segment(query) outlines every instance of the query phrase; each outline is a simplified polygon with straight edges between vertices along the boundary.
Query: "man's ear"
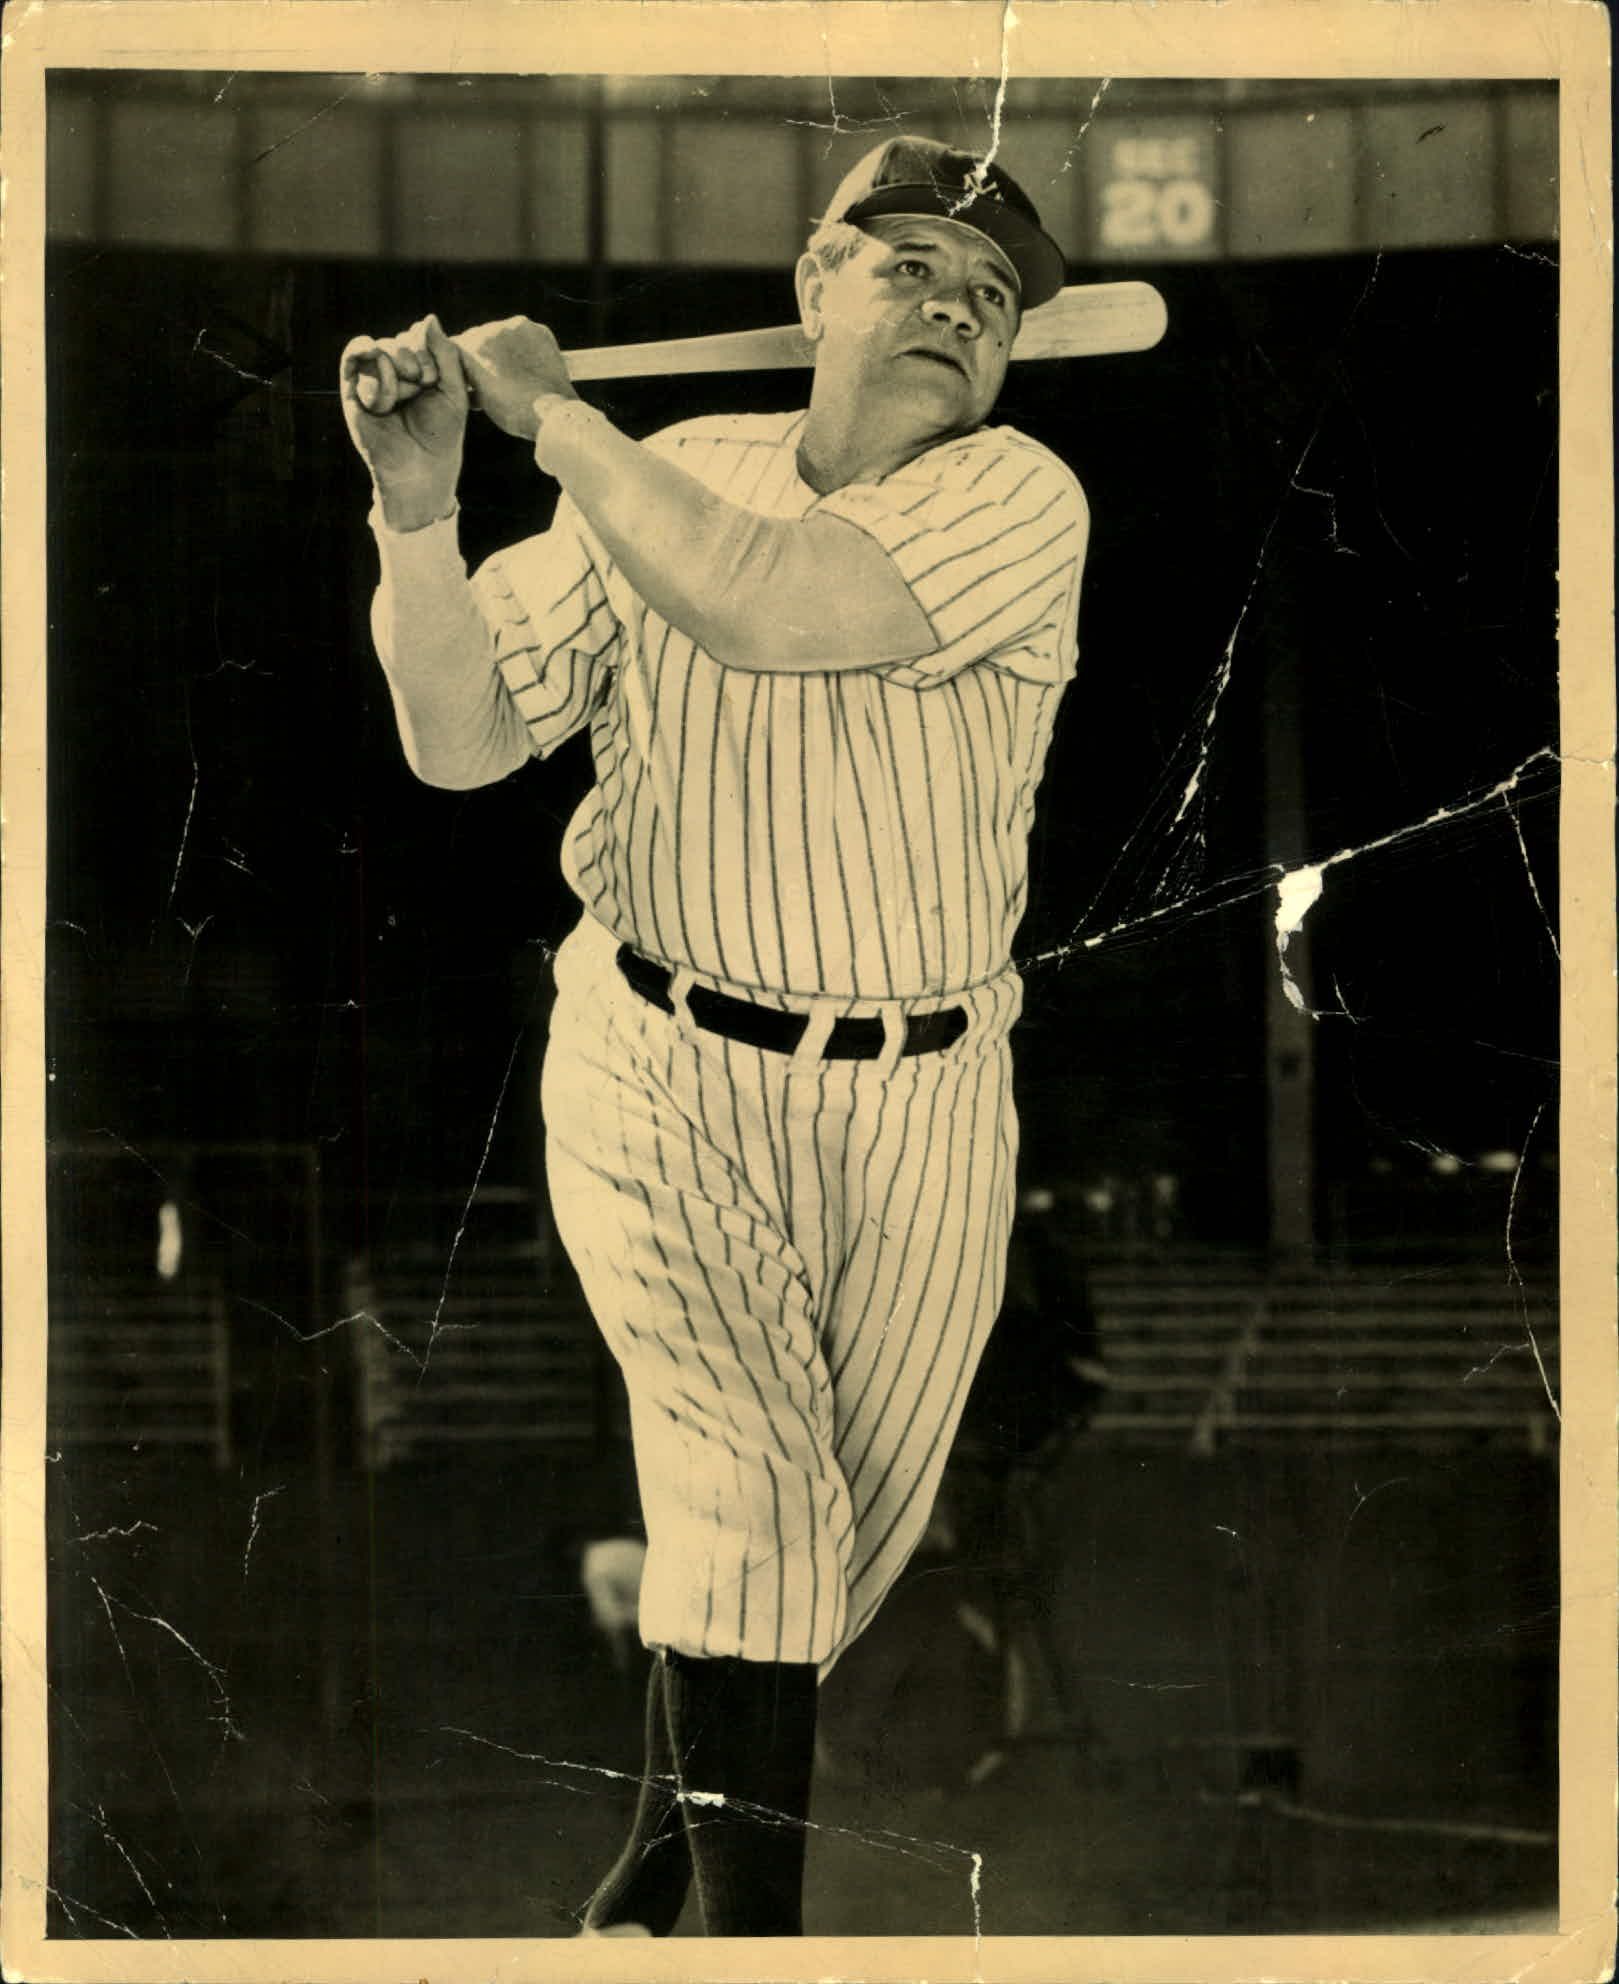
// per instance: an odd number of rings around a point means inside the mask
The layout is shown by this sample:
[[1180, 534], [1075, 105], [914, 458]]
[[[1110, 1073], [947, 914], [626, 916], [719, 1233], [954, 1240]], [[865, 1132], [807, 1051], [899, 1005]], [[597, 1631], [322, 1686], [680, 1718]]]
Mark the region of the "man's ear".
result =
[[799, 258], [795, 271], [795, 284], [801, 324], [806, 337], [812, 343], [818, 342], [822, 331], [822, 298], [824, 290], [825, 276], [816, 257], [807, 250]]

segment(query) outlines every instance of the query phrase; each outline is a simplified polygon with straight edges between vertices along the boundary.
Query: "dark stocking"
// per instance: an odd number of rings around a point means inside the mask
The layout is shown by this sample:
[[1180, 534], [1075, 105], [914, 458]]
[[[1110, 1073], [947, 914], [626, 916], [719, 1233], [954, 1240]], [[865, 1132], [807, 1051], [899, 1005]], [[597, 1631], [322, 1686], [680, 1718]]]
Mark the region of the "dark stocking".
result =
[[665, 1702], [663, 1659], [653, 1654], [646, 1696], [644, 1773], [631, 1832], [617, 1862], [591, 1898], [584, 1917], [586, 1927], [600, 1929], [627, 1922], [639, 1923], [658, 1936], [669, 1936], [678, 1920], [691, 1881], [692, 1867], [676, 1785], [676, 1771]]
[[817, 1673], [816, 1666], [670, 1655], [664, 1657], [664, 1679], [690, 1850], [706, 1933], [715, 1936], [785, 1936], [802, 1934], [802, 1886], [815, 1728]]

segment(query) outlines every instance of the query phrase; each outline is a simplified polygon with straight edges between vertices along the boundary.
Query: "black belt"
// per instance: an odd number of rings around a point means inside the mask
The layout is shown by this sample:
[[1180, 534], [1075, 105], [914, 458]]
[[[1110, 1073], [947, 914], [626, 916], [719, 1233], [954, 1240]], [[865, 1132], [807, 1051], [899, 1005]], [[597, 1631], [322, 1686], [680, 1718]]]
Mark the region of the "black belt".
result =
[[[687, 992], [687, 1005], [694, 1020], [704, 1029], [747, 1045], [786, 1055], [794, 1052], [809, 1022], [809, 1015], [759, 1006], [695, 984]], [[967, 1029], [967, 1015], [960, 1006], [906, 1016], [901, 1054], [909, 1056], [948, 1049]], [[876, 1059], [882, 1054], [887, 1031], [881, 1016], [845, 1017], [835, 1020], [823, 1050], [823, 1059]], [[670, 994], [673, 973], [625, 944], [617, 952], [617, 964], [628, 984], [644, 999], [669, 1014], [675, 1011]]]

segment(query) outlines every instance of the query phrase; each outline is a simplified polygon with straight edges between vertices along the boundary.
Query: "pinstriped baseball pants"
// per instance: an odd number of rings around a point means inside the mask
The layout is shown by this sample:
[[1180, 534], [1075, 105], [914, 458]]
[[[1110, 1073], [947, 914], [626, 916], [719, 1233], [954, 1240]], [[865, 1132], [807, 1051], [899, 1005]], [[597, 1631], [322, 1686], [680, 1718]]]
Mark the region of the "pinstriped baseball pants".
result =
[[970, 1019], [965, 1035], [946, 1051], [882, 1061], [829, 1061], [756, 1050], [705, 1031], [642, 1000], [616, 969], [616, 939], [588, 915], [562, 947], [543, 1087], [549, 1181], [557, 1224], [602, 1334], [625, 1377], [648, 1551], [639, 1606], [642, 1639], [681, 1653], [818, 1664], [824, 1673], [867, 1623], [922, 1537], [971, 1378], [1002, 1298], [1017, 1153], [1008, 1036], [1022, 996], [1015, 974], [924, 1008], [960, 1002]]

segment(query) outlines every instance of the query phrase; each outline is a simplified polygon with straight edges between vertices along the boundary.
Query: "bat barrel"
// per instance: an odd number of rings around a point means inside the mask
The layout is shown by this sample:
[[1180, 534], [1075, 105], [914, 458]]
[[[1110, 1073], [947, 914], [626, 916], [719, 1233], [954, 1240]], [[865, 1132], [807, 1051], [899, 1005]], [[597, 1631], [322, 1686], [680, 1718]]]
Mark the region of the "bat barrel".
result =
[[1169, 318], [1163, 297], [1153, 286], [1140, 280], [1067, 287], [1047, 304], [1032, 311], [1023, 323], [1011, 354], [1014, 361], [1148, 350], [1162, 340]]

